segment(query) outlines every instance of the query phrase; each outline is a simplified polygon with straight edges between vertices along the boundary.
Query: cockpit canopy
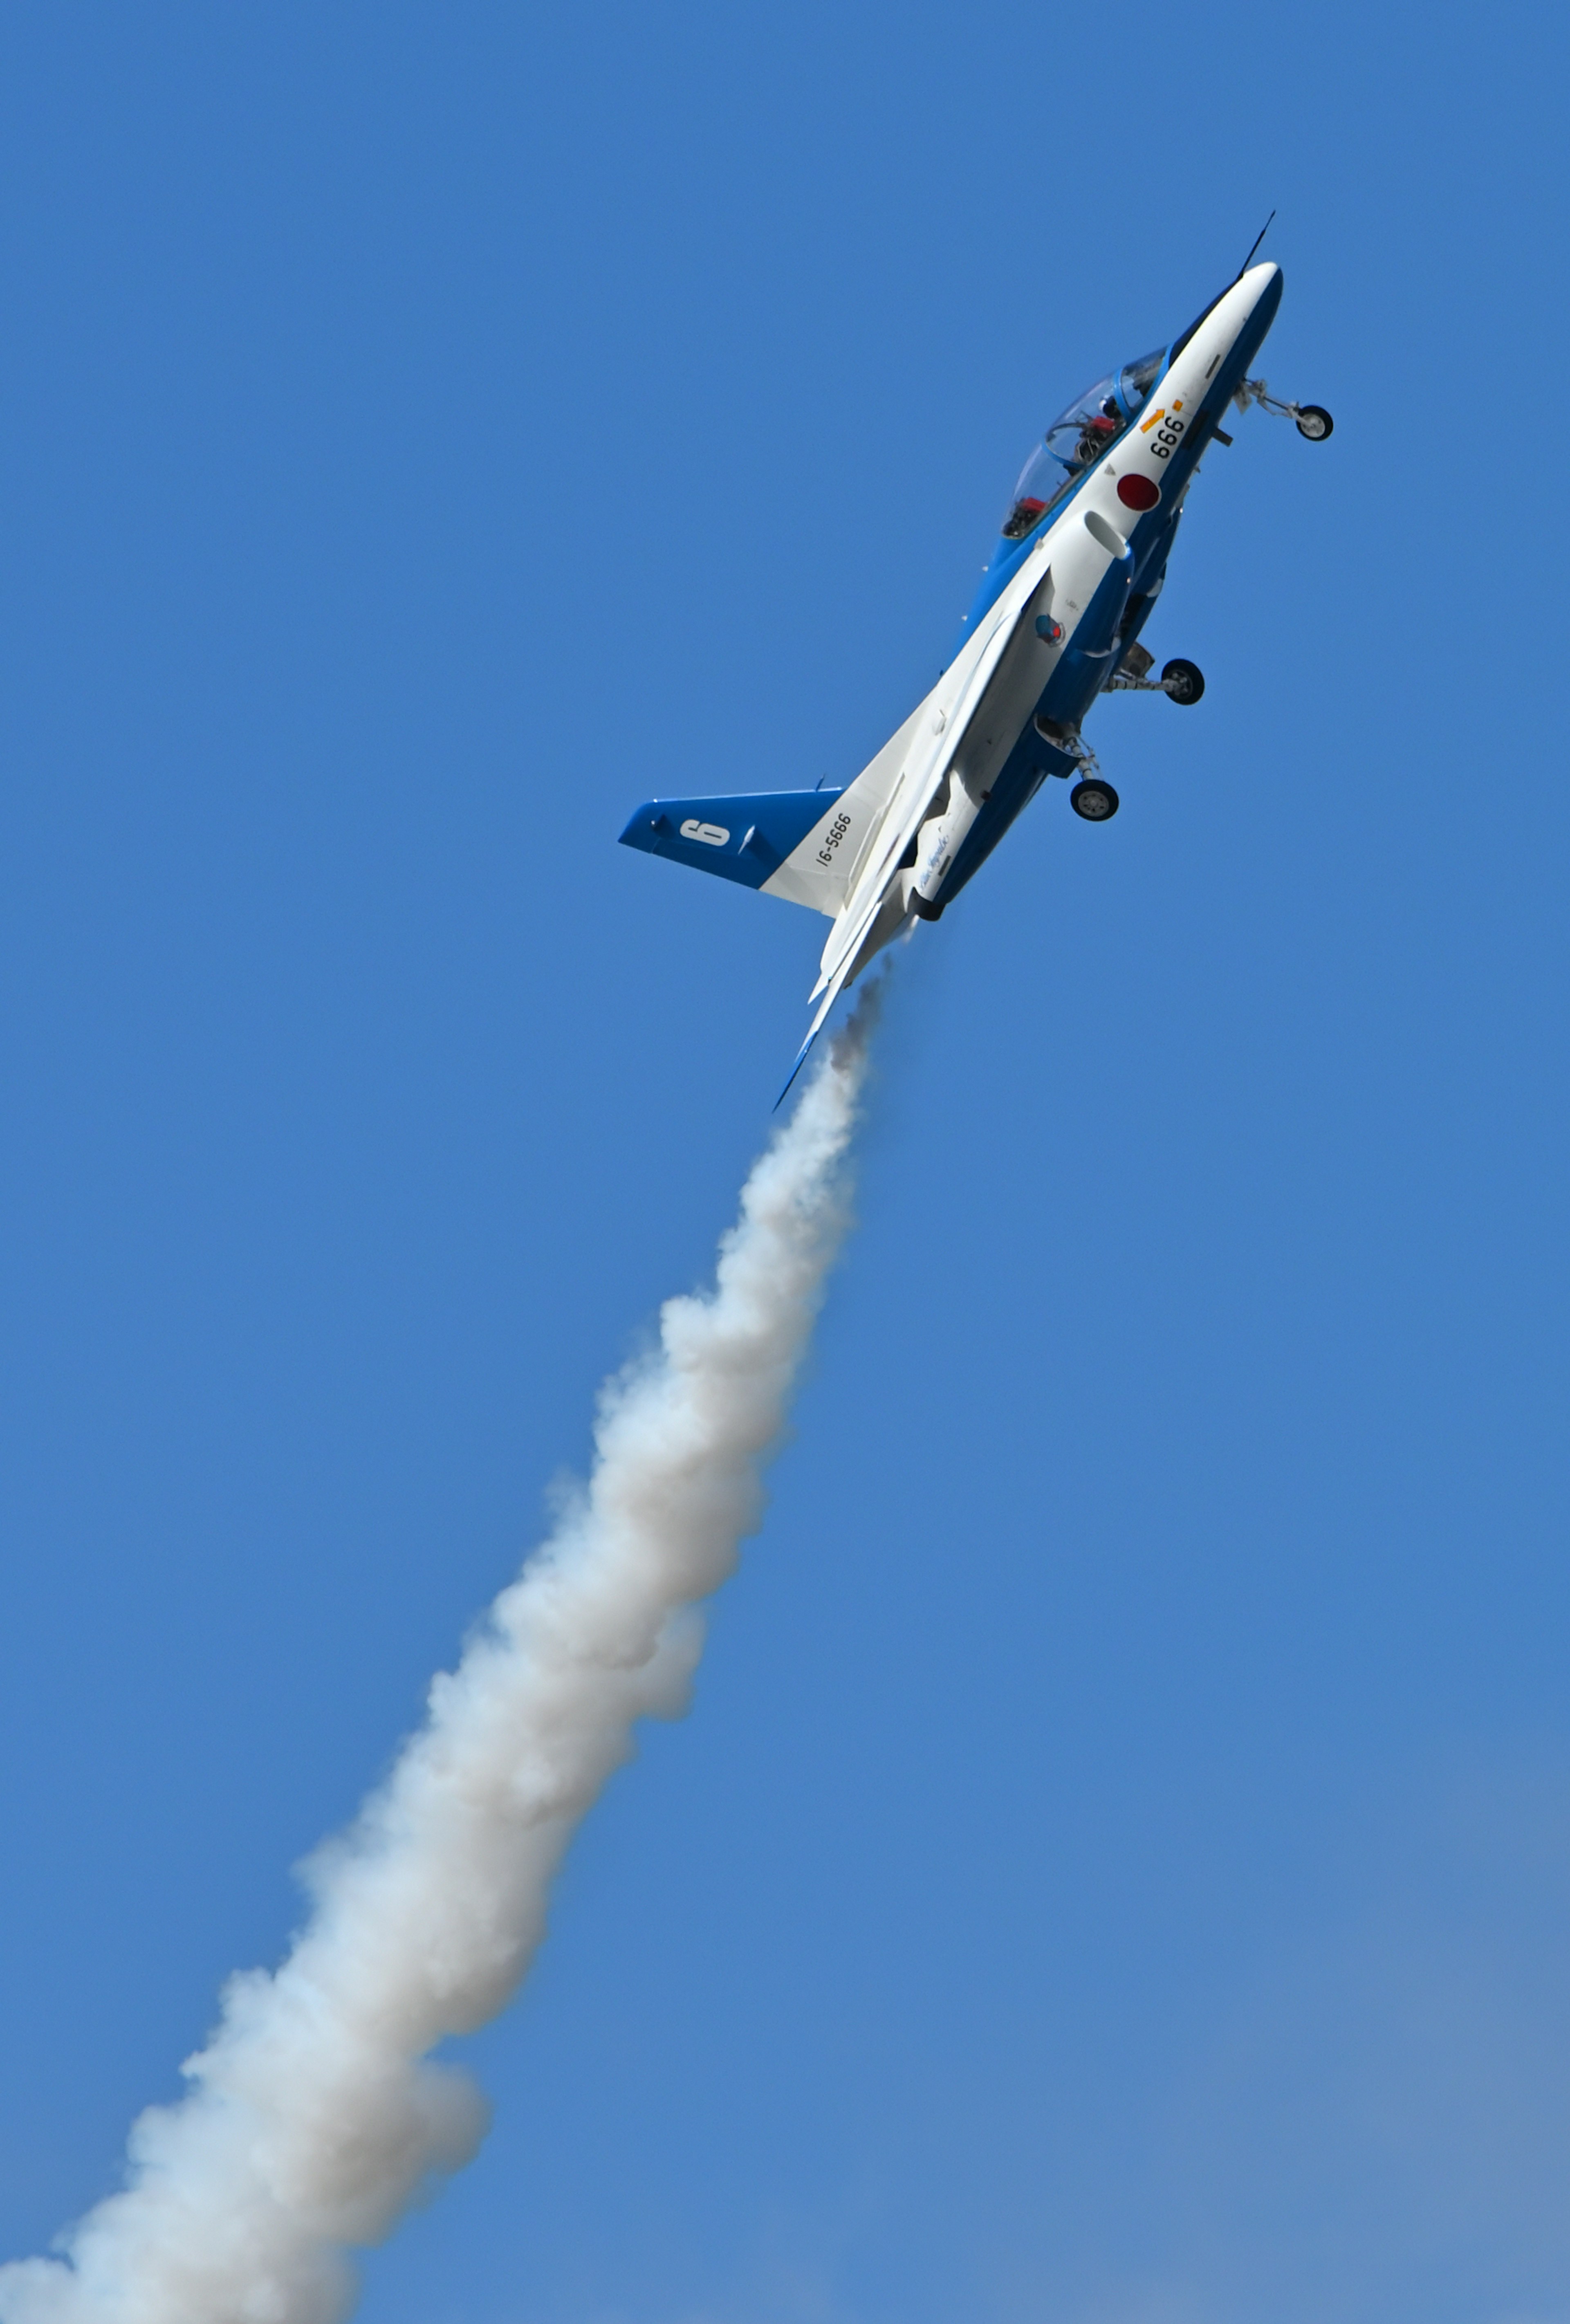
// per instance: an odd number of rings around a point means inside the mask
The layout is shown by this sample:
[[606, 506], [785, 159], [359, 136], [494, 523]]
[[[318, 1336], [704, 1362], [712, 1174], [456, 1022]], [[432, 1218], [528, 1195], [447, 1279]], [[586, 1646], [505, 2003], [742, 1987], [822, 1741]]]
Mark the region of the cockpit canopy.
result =
[[1005, 540], [1022, 540], [1119, 436], [1141, 410], [1167, 361], [1164, 346], [1099, 381], [1081, 395], [1052, 423], [1027, 462], [1017, 483], [1002, 529]]

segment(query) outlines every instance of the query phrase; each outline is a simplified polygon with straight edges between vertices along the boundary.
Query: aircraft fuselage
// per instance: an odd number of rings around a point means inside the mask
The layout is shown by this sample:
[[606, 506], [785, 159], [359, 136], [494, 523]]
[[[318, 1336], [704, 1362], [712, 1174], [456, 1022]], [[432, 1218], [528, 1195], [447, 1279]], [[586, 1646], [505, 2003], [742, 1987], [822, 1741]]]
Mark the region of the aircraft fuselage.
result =
[[[1139, 420], [1121, 434], [1011, 566], [999, 595], [1011, 639], [953, 760], [956, 776], [978, 808], [927, 904], [946, 904], [963, 888], [1048, 777], [1076, 772], [1078, 759], [1041, 730], [1052, 726], [1073, 737], [1139, 634], [1159, 593], [1195, 468], [1258, 353], [1279, 304], [1283, 284], [1280, 268], [1268, 263], [1252, 268], [1210, 308], [1172, 354]], [[1038, 635], [1037, 621], [1045, 618], [1062, 629], [1058, 640]], [[986, 625], [974, 612], [970, 621], [979, 637]]]

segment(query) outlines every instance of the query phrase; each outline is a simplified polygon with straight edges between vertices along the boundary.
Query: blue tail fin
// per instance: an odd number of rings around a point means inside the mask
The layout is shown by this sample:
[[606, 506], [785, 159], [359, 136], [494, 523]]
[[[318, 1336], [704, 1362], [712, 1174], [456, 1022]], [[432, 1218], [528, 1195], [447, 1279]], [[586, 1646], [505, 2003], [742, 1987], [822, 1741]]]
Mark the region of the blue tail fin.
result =
[[760, 890], [844, 795], [827, 787], [814, 790], [649, 801], [636, 810], [620, 835], [620, 843]]

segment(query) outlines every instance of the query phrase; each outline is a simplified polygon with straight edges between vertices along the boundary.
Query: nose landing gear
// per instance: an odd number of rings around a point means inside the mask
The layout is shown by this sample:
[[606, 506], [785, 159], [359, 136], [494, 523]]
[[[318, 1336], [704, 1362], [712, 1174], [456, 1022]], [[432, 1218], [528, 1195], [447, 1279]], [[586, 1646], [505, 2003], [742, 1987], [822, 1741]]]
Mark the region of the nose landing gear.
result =
[[1296, 421], [1299, 432], [1306, 439], [1317, 442], [1326, 439], [1333, 433], [1334, 422], [1329, 411], [1317, 405], [1301, 405], [1272, 397], [1264, 380], [1244, 380], [1233, 398], [1239, 411], [1246, 411], [1251, 402], [1276, 415], [1290, 417]]
[[1160, 686], [1171, 700], [1181, 706], [1190, 706], [1197, 702], [1204, 694], [1205, 682], [1203, 674], [1196, 665], [1187, 659], [1175, 659], [1165, 664], [1161, 675]]

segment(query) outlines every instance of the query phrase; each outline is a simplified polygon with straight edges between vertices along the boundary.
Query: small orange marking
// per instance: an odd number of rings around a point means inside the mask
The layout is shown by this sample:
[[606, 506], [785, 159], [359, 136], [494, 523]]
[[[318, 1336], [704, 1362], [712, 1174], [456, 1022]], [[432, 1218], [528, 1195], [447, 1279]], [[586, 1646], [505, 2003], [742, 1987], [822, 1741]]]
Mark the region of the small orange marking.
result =
[[1182, 407], [1182, 400], [1176, 400], [1172, 408], [1176, 411], [1181, 410]]
[[1165, 416], [1165, 407], [1161, 407], [1152, 413], [1145, 422], [1141, 423], [1140, 433], [1147, 432]]

